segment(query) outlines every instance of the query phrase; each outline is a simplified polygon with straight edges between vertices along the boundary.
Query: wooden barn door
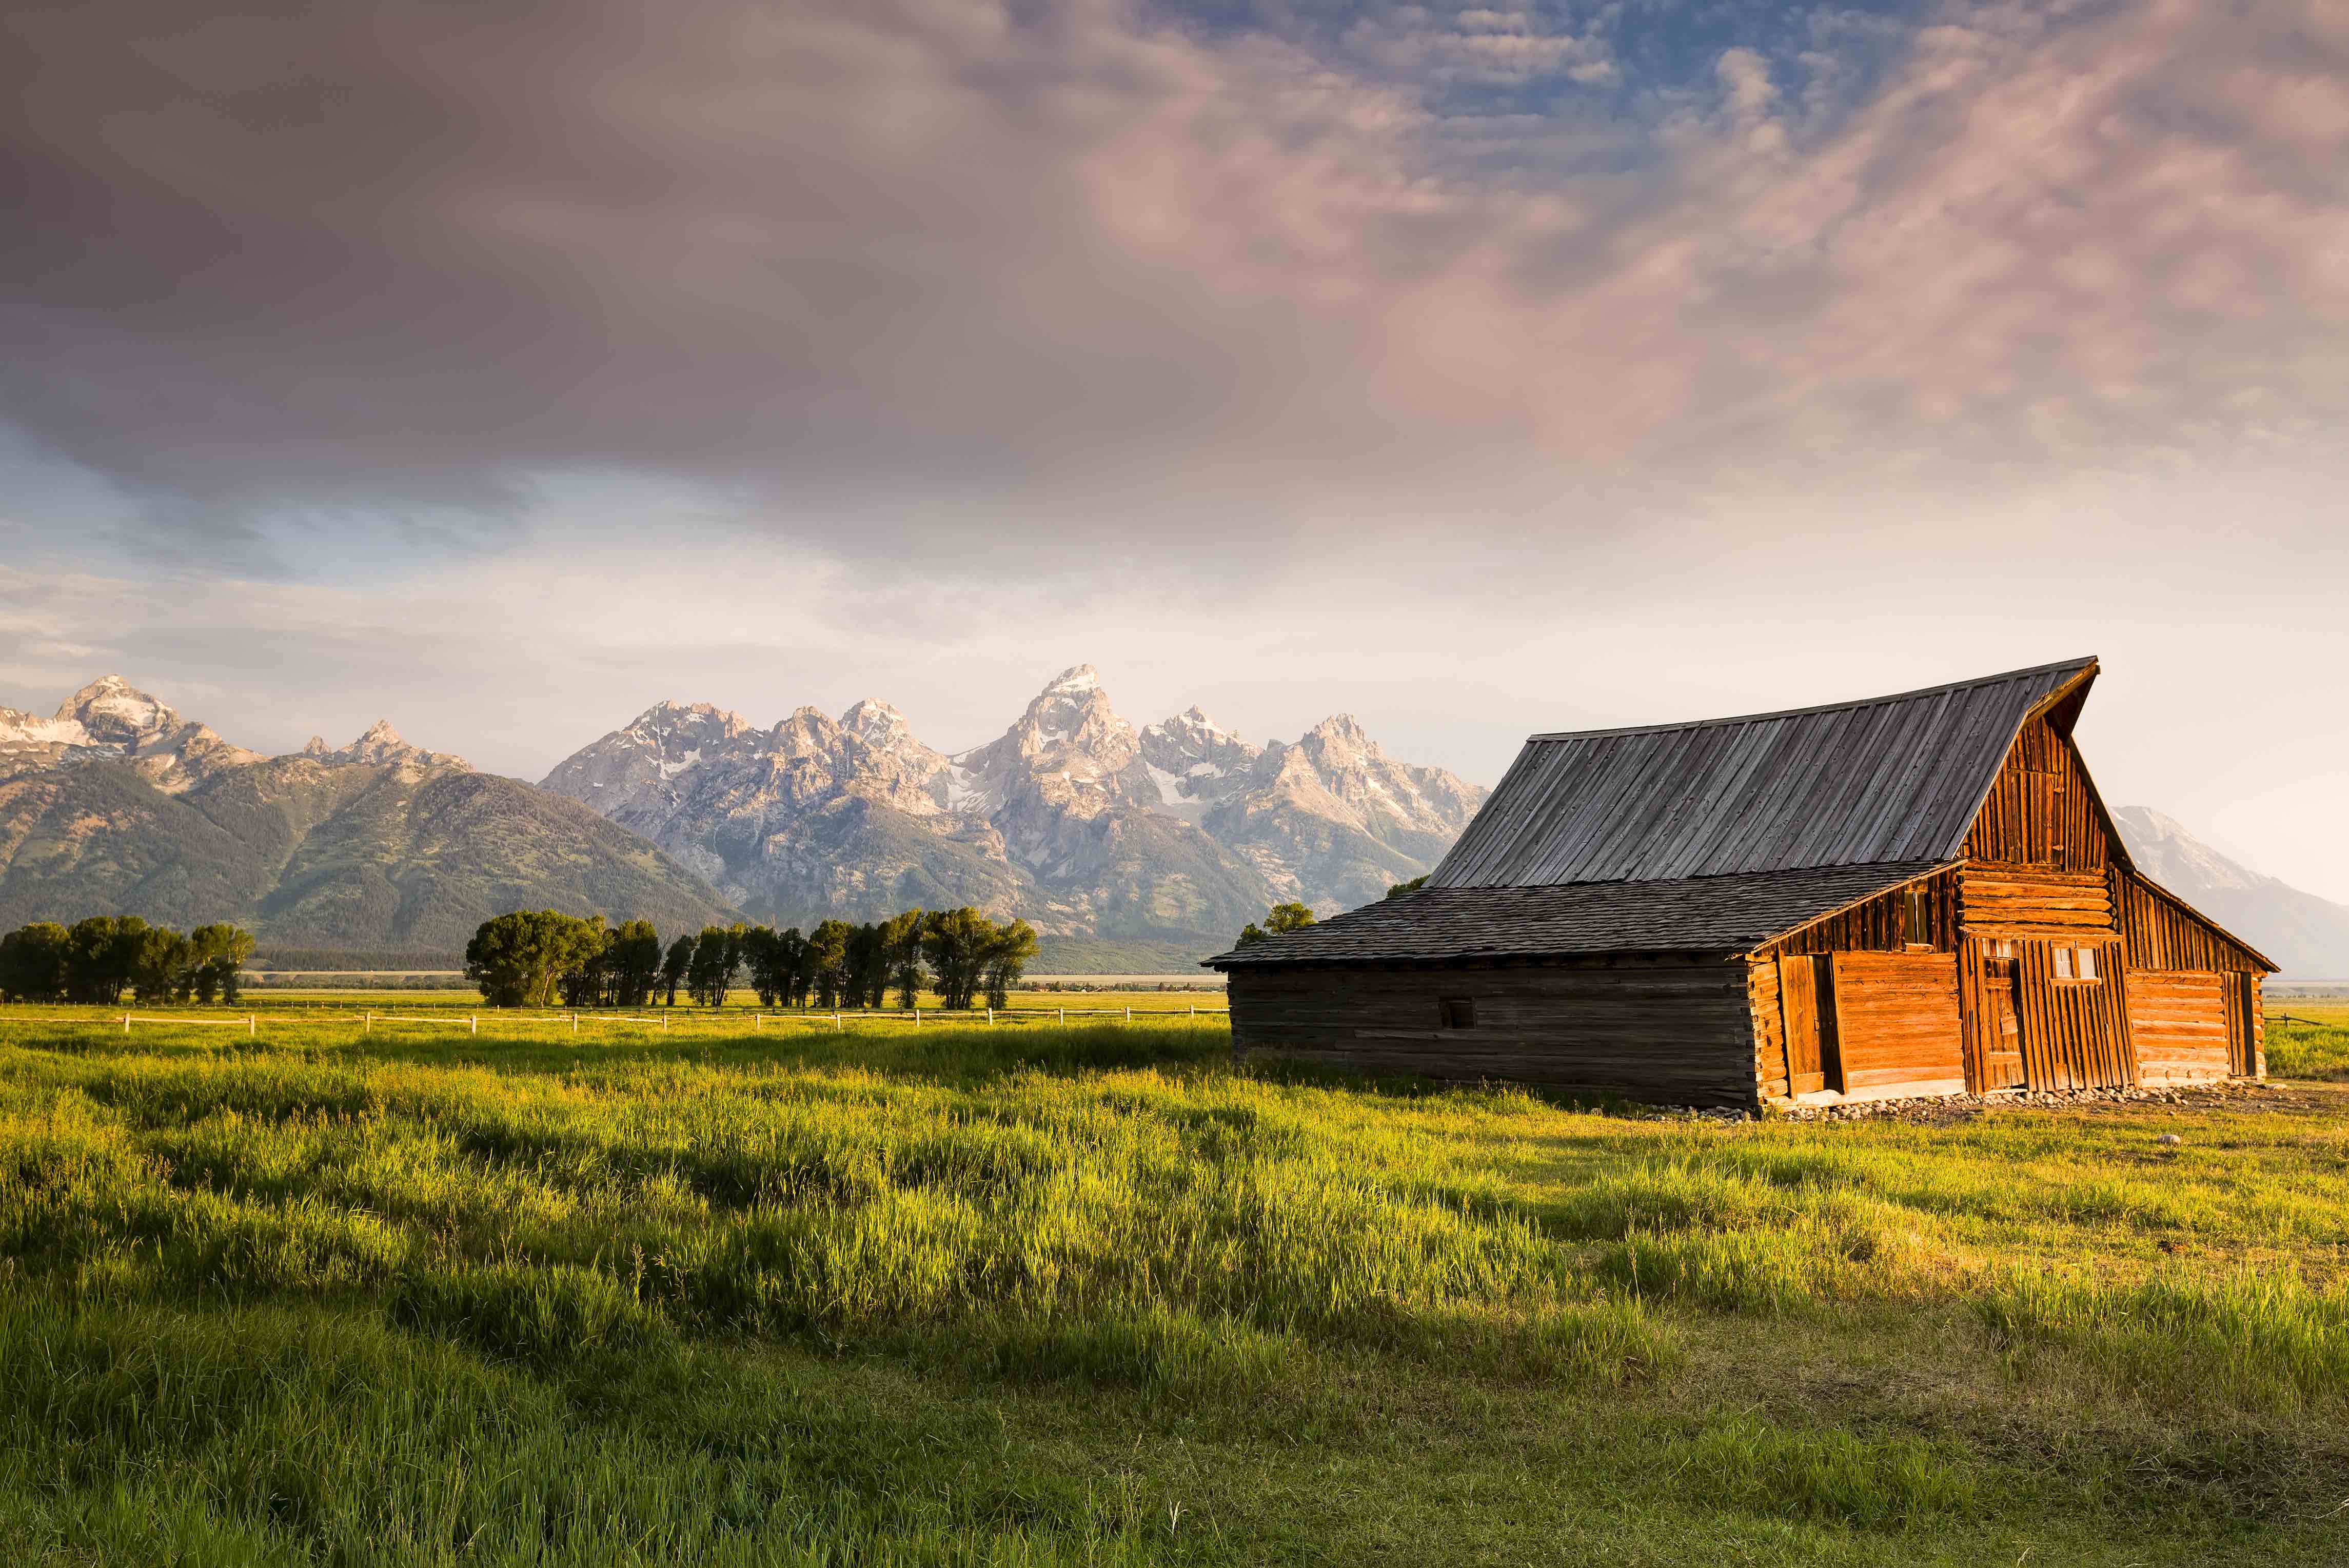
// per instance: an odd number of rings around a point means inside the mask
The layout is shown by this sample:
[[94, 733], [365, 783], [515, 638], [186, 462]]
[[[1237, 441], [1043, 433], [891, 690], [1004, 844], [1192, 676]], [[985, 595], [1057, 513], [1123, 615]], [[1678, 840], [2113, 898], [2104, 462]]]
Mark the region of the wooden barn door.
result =
[[2227, 1027], [2230, 1070], [2236, 1077], [2253, 1077], [2259, 1072], [2255, 1019], [2258, 976], [2239, 972], [2227, 976]]
[[[2124, 997], [2125, 963], [2117, 937], [2085, 933], [2075, 938], [2017, 941], [2024, 1081], [2030, 1088], [2060, 1090], [2096, 1087], [2123, 1087], [2136, 1082], [2136, 1050], [2130, 1039]], [[2094, 978], [2083, 976], [2082, 969], [2093, 965]], [[2083, 948], [2093, 951], [2092, 958], [2080, 957]]]
[[1823, 956], [1798, 955], [1779, 958], [1780, 997], [1784, 1021], [1790, 1097], [1843, 1088], [1836, 1030], [1834, 995], [1829, 958]]
[[2014, 958], [1992, 955], [1982, 960], [1983, 976], [1981, 995], [1983, 1009], [1980, 1090], [2016, 1088], [2024, 1082], [2018, 974]]

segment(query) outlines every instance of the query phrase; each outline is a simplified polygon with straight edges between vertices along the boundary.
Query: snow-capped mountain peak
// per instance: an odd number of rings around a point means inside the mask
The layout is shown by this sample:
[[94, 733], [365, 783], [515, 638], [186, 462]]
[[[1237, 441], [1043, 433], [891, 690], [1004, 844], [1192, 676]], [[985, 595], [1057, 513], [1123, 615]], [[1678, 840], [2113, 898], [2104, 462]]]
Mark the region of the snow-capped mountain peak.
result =
[[181, 727], [181, 716], [156, 698], [133, 687], [119, 675], [108, 675], [78, 690], [59, 707], [56, 717], [58, 721], [78, 724], [86, 734], [89, 744], [130, 746]]
[[258, 759], [255, 754], [228, 744], [205, 726], [185, 720], [170, 707], [111, 674], [88, 685], [67, 699], [48, 720], [14, 710], [0, 709], [0, 769], [15, 775], [110, 760], [129, 761], [156, 787], [177, 794], [219, 769]]
[[[1225, 730], [1196, 706], [1138, 731], [1117, 713], [1094, 666], [1079, 664], [1052, 677], [998, 738], [948, 758], [922, 744], [898, 709], [868, 697], [834, 720], [804, 707], [768, 732], [718, 738], [715, 709], [671, 705], [574, 754], [544, 784], [652, 838], [745, 905], [796, 919], [817, 911], [815, 889], [827, 888], [825, 912], [881, 911], [951, 898], [1027, 915], [1045, 930], [1106, 934], [1235, 930], [1277, 897], [1303, 897], [1326, 912], [1361, 903], [1429, 868], [1464, 825], [1484, 793], [1441, 771], [1394, 764], [1350, 717], [1330, 719], [1292, 747], [1258, 748]], [[659, 731], [658, 762], [629, 736]]]

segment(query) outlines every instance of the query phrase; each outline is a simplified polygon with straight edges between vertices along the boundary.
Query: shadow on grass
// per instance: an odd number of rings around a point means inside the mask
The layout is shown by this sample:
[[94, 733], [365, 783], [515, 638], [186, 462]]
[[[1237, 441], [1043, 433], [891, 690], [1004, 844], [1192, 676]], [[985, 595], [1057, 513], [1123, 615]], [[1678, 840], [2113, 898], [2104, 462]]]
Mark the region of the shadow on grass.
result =
[[781, 1035], [770, 1032], [614, 1040], [485, 1038], [446, 1041], [373, 1037], [334, 1049], [337, 1059], [437, 1066], [477, 1066], [511, 1073], [558, 1074], [612, 1065], [737, 1068], [761, 1066], [788, 1070], [852, 1068], [887, 1077], [962, 1085], [984, 1083], [1022, 1074], [1067, 1076], [1147, 1068], [1179, 1072], [1228, 1070], [1229, 1047], [1223, 1031], [1192, 1026], [1112, 1025], [1060, 1027], [1029, 1026], [998, 1028], [955, 1025], [891, 1035], [857, 1031]]

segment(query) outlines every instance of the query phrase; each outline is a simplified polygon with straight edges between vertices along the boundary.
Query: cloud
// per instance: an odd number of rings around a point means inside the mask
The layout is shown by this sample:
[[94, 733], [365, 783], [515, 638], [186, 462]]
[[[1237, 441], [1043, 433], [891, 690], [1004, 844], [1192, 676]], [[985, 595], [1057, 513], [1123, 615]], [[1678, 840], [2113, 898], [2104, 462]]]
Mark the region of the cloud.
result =
[[1959, 5], [1916, 30], [1859, 98], [1787, 90], [1802, 63], [1731, 46], [1703, 80], [1475, 110], [1444, 96], [1464, 68], [1551, 81], [1618, 57], [1607, 35], [1491, 5], [1330, 37], [1268, 26], [1208, 29], [1124, 0], [925, 0], [396, 10], [329, 4], [236, 13], [88, 0], [28, 15], [0, 130], [20, 152], [27, 240], [0, 258], [1, 407], [43, 448], [128, 486], [175, 531], [265, 552], [281, 518], [377, 511], [495, 542], [546, 515], [534, 474], [631, 468], [753, 496], [745, 515], [853, 549], [1013, 522], [1040, 537], [1112, 542], [1138, 527], [1183, 527], [1212, 550], [1285, 531], [1417, 527], [1430, 519], [1564, 531], [1792, 487], [2019, 483], [2081, 464], [2141, 468], [2249, 449], [2313, 450], [2348, 406], [2349, 39], [2324, 0], [2262, 0], [2222, 12], [2178, 0], [2104, 8]]

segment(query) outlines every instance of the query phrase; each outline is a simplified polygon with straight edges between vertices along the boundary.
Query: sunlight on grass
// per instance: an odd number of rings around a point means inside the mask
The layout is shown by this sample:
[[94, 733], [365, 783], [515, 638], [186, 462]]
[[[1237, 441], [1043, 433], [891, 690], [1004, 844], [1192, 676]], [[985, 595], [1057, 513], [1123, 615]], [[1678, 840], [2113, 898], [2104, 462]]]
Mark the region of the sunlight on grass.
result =
[[[430, 1040], [285, 1027], [258, 1044], [0, 1022], [0, 1549], [182, 1561], [1241, 1562], [1288, 1555], [1291, 1517], [1363, 1549], [1402, 1529], [1425, 1561], [1524, 1553], [1424, 1531], [1452, 1482], [1506, 1491], [1505, 1532], [1566, 1507], [1630, 1556], [1666, 1538], [1772, 1561], [1843, 1561], [1840, 1532], [1880, 1532], [1920, 1563], [2062, 1534], [2075, 1561], [2213, 1561], [2245, 1530], [2276, 1560], [2323, 1561], [2322, 1497], [2349, 1476], [2336, 1432], [2349, 1411], [2343, 1121], [2142, 1109], [2091, 1117], [2017, 1111], [1957, 1126], [1698, 1125], [1568, 1111], [1520, 1092], [1327, 1085], [1235, 1073], [1219, 1022], [1081, 1028], [936, 1028], [583, 1044], [522, 1032]], [[2207, 1475], [2147, 1502], [2146, 1454], [2191, 1451]], [[1532, 1450], [1553, 1453], [1542, 1503], [1509, 1480]], [[1369, 1491], [1306, 1483], [1322, 1462], [1379, 1478]], [[2164, 1557], [2115, 1520], [2160, 1511]], [[2112, 1434], [2087, 1449], [2043, 1398]], [[2019, 1431], [2064, 1459], [2026, 1463], [2010, 1450]]]

